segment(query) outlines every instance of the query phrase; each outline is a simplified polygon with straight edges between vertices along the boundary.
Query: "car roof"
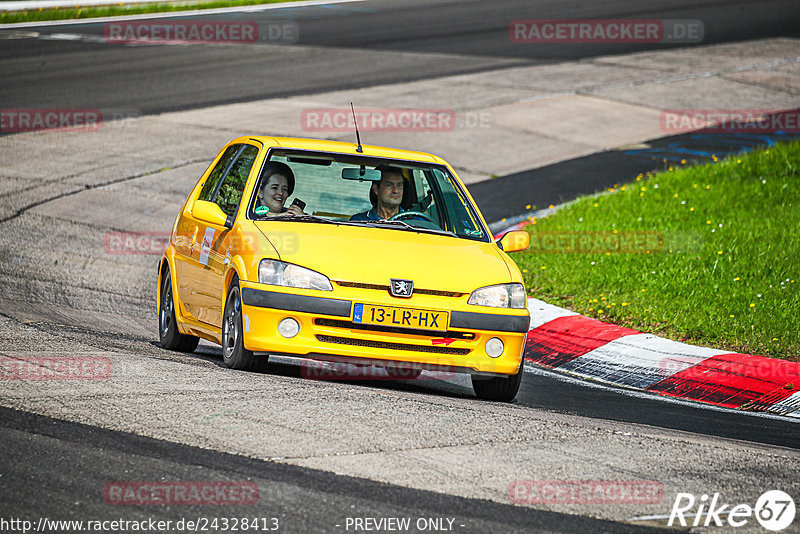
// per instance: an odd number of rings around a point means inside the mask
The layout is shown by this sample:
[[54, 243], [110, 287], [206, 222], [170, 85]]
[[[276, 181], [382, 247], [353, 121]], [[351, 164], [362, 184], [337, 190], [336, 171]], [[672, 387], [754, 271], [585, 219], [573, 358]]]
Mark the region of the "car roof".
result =
[[400, 149], [371, 145], [362, 145], [363, 153], [357, 152], [357, 144], [339, 141], [316, 139], [285, 137], [259, 136], [246, 136], [233, 141], [241, 142], [249, 139], [257, 141], [267, 146], [286, 148], [294, 148], [306, 150], [341, 153], [346, 154], [359, 155], [434, 163], [445, 164], [444, 160], [434, 155], [422, 152]]

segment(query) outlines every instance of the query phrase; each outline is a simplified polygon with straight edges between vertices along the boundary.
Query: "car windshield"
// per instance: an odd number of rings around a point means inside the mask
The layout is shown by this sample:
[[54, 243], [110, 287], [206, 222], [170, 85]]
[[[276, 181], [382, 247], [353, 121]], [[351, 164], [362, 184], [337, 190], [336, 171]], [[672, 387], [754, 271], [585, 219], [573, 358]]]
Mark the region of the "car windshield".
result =
[[[285, 149], [272, 149], [267, 161], [284, 163], [290, 167], [295, 179], [294, 190], [283, 205], [288, 208], [296, 198], [305, 203], [303, 210], [307, 217], [286, 215], [273, 220], [293, 220], [313, 223], [331, 222], [369, 226], [399, 230], [442, 234], [486, 242], [490, 241], [488, 233], [460, 185], [446, 167], [434, 164], [390, 159]], [[386, 220], [379, 219], [374, 203], [379, 202], [372, 186], [389, 167], [403, 178], [402, 194], [398, 214]], [[255, 219], [264, 218], [259, 209], [259, 194], [254, 194], [248, 209], [248, 217]], [[256, 187], [256, 193], [267, 182], [262, 172]]]

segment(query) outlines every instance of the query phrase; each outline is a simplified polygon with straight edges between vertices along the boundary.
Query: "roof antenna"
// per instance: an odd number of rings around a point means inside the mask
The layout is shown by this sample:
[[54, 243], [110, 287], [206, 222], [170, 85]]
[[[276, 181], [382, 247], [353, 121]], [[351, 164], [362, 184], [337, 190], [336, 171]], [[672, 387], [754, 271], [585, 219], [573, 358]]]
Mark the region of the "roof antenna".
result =
[[360, 137], [359, 133], [355, 114], [353, 104], [351, 101], [351, 108], [353, 116], [357, 141], [358, 146], [357, 147], [356, 151], [359, 153], [363, 153], [363, 151], [360, 140]]

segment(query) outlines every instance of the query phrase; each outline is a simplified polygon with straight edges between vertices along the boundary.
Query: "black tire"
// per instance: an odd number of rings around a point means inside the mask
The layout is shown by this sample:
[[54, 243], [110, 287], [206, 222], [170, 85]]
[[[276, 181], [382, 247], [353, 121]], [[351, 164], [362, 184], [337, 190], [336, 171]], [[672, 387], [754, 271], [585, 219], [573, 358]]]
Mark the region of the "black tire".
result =
[[226, 298], [222, 324], [222, 341], [223, 363], [229, 368], [240, 370], [253, 371], [262, 370], [266, 365], [267, 357], [254, 355], [254, 353], [244, 347], [243, 338], [244, 332], [242, 320], [241, 298], [238, 277], [234, 276]]
[[175, 312], [175, 304], [174, 295], [172, 290], [171, 275], [168, 266], [165, 266], [162, 276], [162, 283], [158, 313], [159, 343], [162, 348], [175, 351], [186, 352], [193, 352], [196, 348], [199, 342], [198, 337], [180, 333], [177, 326]]
[[421, 369], [407, 368], [389, 367], [385, 367], [385, 371], [391, 378], [396, 379], [412, 380], [417, 378], [421, 375], [422, 371]]
[[499, 377], [483, 378], [478, 375], [472, 375], [471, 378], [473, 388], [477, 397], [482, 400], [505, 402], [511, 402], [516, 396], [520, 386], [522, 378], [524, 365], [520, 361], [520, 368], [516, 374], [505, 377]]

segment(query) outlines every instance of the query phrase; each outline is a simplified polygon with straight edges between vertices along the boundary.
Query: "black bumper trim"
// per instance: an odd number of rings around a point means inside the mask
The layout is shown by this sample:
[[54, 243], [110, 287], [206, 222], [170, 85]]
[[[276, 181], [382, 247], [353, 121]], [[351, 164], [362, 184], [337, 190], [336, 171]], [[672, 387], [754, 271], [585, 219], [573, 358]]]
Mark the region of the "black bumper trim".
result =
[[517, 316], [468, 312], [452, 311], [450, 317], [450, 327], [458, 328], [510, 332], [518, 332], [522, 333], [527, 332], [530, 324], [530, 319], [526, 316]]
[[244, 287], [242, 291], [242, 300], [243, 304], [251, 306], [325, 315], [343, 317], [351, 317], [351, 302], [344, 300], [289, 294]]

